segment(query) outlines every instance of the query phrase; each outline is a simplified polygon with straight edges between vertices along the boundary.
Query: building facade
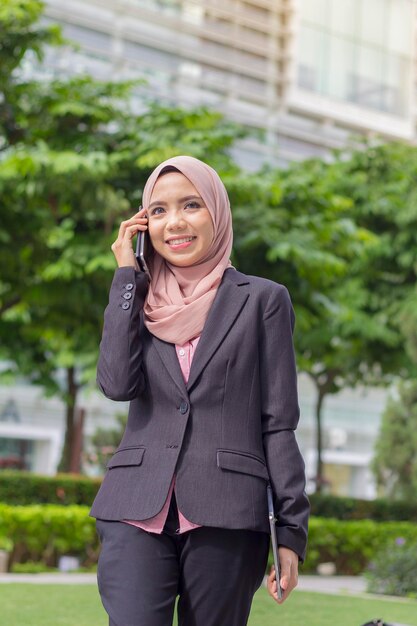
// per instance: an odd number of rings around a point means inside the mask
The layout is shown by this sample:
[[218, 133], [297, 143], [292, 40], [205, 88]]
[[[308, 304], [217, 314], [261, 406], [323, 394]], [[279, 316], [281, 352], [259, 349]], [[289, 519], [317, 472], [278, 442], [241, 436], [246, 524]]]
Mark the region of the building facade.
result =
[[236, 157], [245, 167], [256, 168], [264, 161], [280, 163], [315, 155], [326, 155], [331, 149], [343, 146], [349, 137], [356, 134], [375, 135], [414, 142], [417, 138], [417, 58], [415, 46], [417, 33], [416, 0], [226, 0], [64, 0], [47, 0], [47, 19], [60, 23], [66, 36], [80, 45], [77, 52], [65, 48], [48, 59], [50, 72], [90, 72], [98, 77], [115, 79], [144, 77], [147, 81], [149, 93], [161, 100], [186, 106], [204, 104], [214, 108], [249, 128], [265, 130], [265, 142], [247, 140], [240, 145]]

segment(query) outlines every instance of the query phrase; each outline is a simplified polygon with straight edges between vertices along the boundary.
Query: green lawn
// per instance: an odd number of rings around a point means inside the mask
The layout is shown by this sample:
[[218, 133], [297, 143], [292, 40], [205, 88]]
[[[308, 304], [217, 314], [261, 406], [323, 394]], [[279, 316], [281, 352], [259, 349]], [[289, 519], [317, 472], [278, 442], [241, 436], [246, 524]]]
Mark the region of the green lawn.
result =
[[[361, 597], [328, 595], [296, 591], [285, 605], [279, 607], [268, 595], [263, 587], [256, 594], [249, 623], [250, 626], [348, 626], [359, 626], [374, 617], [381, 617], [386, 621], [394, 621], [417, 626], [417, 601], [413, 600], [370, 599]], [[0, 584], [0, 603], [1, 623], [5, 626], [107, 626], [107, 621], [95, 585], [60, 585]]]

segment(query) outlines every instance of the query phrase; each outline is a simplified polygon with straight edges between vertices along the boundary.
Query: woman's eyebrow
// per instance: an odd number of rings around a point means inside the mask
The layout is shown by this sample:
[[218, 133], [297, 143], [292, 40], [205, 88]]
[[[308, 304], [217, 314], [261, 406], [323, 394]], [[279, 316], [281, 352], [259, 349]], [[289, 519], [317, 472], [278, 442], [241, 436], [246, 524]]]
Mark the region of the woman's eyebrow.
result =
[[[202, 198], [200, 196], [194, 195], [189, 195], [178, 199], [178, 202], [181, 203], [192, 199], [196, 199], [202, 202]], [[155, 200], [149, 205], [149, 209], [150, 208], [155, 205], [159, 205], [158, 206], [167, 204], [167, 202], [163, 201]]]

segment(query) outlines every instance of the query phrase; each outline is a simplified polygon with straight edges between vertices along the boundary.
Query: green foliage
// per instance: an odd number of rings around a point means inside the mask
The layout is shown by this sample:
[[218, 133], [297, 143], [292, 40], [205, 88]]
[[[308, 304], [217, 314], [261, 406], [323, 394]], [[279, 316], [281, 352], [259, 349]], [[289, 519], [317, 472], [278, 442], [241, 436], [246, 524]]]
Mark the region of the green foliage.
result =
[[59, 572], [58, 568], [45, 565], [42, 561], [28, 561], [24, 563], [14, 563], [11, 569], [12, 573], [23, 574], [33, 574], [42, 573]]
[[116, 237], [120, 222], [131, 215], [141, 196], [142, 188], [151, 168], [164, 157], [183, 152], [204, 157], [221, 171], [235, 170], [226, 150], [243, 131], [202, 107], [191, 111], [180, 108], [169, 109], [157, 103], [146, 101], [147, 109], [142, 115], [133, 114], [130, 103], [133, 89], [140, 95], [140, 81], [119, 83], [97, 81], [87, 76], [38, 82], [25, 80], [21, 70], [26, 53], [42, 56], [43, 45], [61, 42], [58, 31], [40, 27], [42, 4], [33, 0], [7, 0], [0, 13], [0, 27], [7, 45], [0, 53], [10, 57], [9, 66], [0, 64], [0, 202], [1, 209], [0, 250], [3, 270], [0, 285], [0, 357], [11, 365], [2, 375], [5, 380], [18, 373], [44, 388], [48, 395], [58, 395], [66, 404], [66, 434], [61, 469], [78, 471], [74, 448], [79, 390], [86, 385], [93, 386], [104, 310], [115, 263], [109, 246]]
[[10, 560], [10, 565], [15, 562], [30, 560], [35, 561], [42, 561], [48, 565], [56, 565], [60, 555], [69, 554], [79, 556], [86, 565], [97, 561], [99, 549], [99, 543], [95, 528], [95, 519], [88, 517], [88, 507], [73, 505], [68, 506], [48, 505], [10, 506], [5, 504], [0, 504], [0, 535], [7, 535], [15, 545]]
[[372, 560], [367, 574], [368, 582], [368, 591], [372, 593], [378, 593], [396, 596], [405, 596], [417, 598], [417, 562], [416, 558], [417, 548], [417, 542], [406, 541], [403, 537], [398, 537], [395, 542], [385, 547], [376, 554]]
[[390, 398], [383, 414], [380, 430], [375, 449], [375, 455], [372, 466], [378, 483], [391, 498], [406, 499], [416, 502], [417, 484], [417, 381], [400, 384], [398, 398]]
[[0, 502], [12, 505], [45, 504], [70, 505], [91, 505], [101, 483], [101, 479], [96, 479], [63, 474], [51, 477], [22, 472], [4, 471], [0, 472]]
[[[96, 562], [99, 549], [94, 520], [88, 516], [88, 507], [73, 505], [68, 506], [44, 505], [12, 506], [0, 503], [0, 536], [7, 536], [14, 544], [10, 563], [33, 561], [40, 561], [49, 566], [56, 565], [60, 555], [71, 553], [80, 557], [84, 565], [89, 566]], [[303, 568], [303, 572], [314, 572], [318, 564], [322, 562], [332, 561], [336, 564], [337, 572], [341, 574], [357, 574], [363, 572], [378, 551], [389, 545], [399, 536], [408, 542], [417, 542], [417, 529], [415, 523], [405, 522], [375, 522], [370, 520], [350, 521], [312, 517], [310, 523], [308, 555]]]
[[410, 542], [417, 543], [417, 528], [415, 523], [405, 522], [375, 522], [371, 520], [344, 521], [328, 518], [311, 517], [309, 527], [309, 539], [306, 562], [303, 567], [303, 572], [315, 572], [318, 564], [324, 562], [335, 562], [337, 573], [353, 575], [362, 573], [372, 560], [377, 552], [389, 545], [399, 536]]
[[[84, 477], [79, 475], [59, 474], [55, 476], [44, 476], [19, 471], [3, 470], [0, 474], [0, 502], [11, 505], [48, 504], [60, 504], [67, 505], [74, 504], [90, 506], [92, 503], [101, 483], [101, 479]], [[312, 515], [318, 517], [336, 518], [340, 520], [352, 520], [371, 519], [375, 521], [410, 521], [417, 522], [417, 503], [413, 500], [393, 500], [387, 499], [363, 500], [320, 494], [313, 494], [309, 496], [311, 505]], [[115, 433], [103, 431], [104, 444], [109, 444], [108, 435], [118, 437], [120, 433]], [[97, 443], [101, 446], [102, 439]]]
[[360, 275], [365, 297], [363, 308], [371, 320], [374, 327], [378, 327], [386, 333], [379, 341], [369, 342], [365, 357], [373, 363], [385, 377], [406, 376], [415, 377], [417, 361], [409, 351], [409, 343], [404, 318], [407, 307], [410, 314], [410, 302], [415, 302], [417, 277], [417, 196], [415, 186], [417, 171], [417, 149], [413, 146], [399, 142], [376, 145], [365, 142], [362, 149], [351, 152], [348, 159], [345, 153], [340, 153], [335, 166], [340, 168], [341, 175], [337, 182], [337, 191], [353, 199], [352, 216], [360, 226], [369, 230], [377, 235], [374, 245], [367, 249], [366, 255], [353, 264], [352, 270]]
[[417, 522], [417, 502], [415, 499], [399, 500], [385, 499], [381, 498], [373, 500], [366, 500], [344, 497], [340, 497], [316, 493], [309, 496], [312, 515], [319, 517], [336, 518], [339, 520], [352, 520], [371, 519], [376, 522], [387, 521], [410, 521]]
[[289, 289], [296, 312], [295, 343], [299, 369], [309, 374], [317, 389], [318, 399], [316, 409], [318, 442], [317, 486], [322, 482], [321, 441], [321, 405], [326, 394], [339, 392], [344, 386], [364, 383], [363, 365], [367, 366], [365, 345], [370, 341], [379, 341], [384, 332], [371, 323], [363, 309], [363, 303], [366, 297], [359, 278], [351, 273], [352, 264], [356, 259], [364, 257], [366, 249], [375, 244], [375, 236], [364, 227], [358, 227], [354, 220], [352, 199], [336, 187], [343, 173], [339, 164], [330, 165], [318, 159], [312, 159], [299, 163], [294, 163], [284, 170], [269, 170], [231, 182], [233, 203], [235, 207], [235, 255], [239, 268], [251, 274], [259, 274], [286, 285]]
[[0, 535], [0, 551], [2, 551], [11, 552], [13, 548], [13, 542], [9, 537], [3, 536]]

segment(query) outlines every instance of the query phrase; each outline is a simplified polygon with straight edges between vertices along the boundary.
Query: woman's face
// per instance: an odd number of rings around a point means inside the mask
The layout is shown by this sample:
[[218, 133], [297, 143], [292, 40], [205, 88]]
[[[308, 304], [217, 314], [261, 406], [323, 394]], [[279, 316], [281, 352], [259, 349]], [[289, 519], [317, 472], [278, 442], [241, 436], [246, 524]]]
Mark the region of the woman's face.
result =
[[182, 267], [198, 264], [208, 251], [213, 241], [214, 235], [213, 223], [209, 211], [197, 190], [187, 178], [179, 172], [169, 172], [158, 178], [153, 189], [148, 209], [148, 228], [152, 244], [156, 252], [171, 264]]

